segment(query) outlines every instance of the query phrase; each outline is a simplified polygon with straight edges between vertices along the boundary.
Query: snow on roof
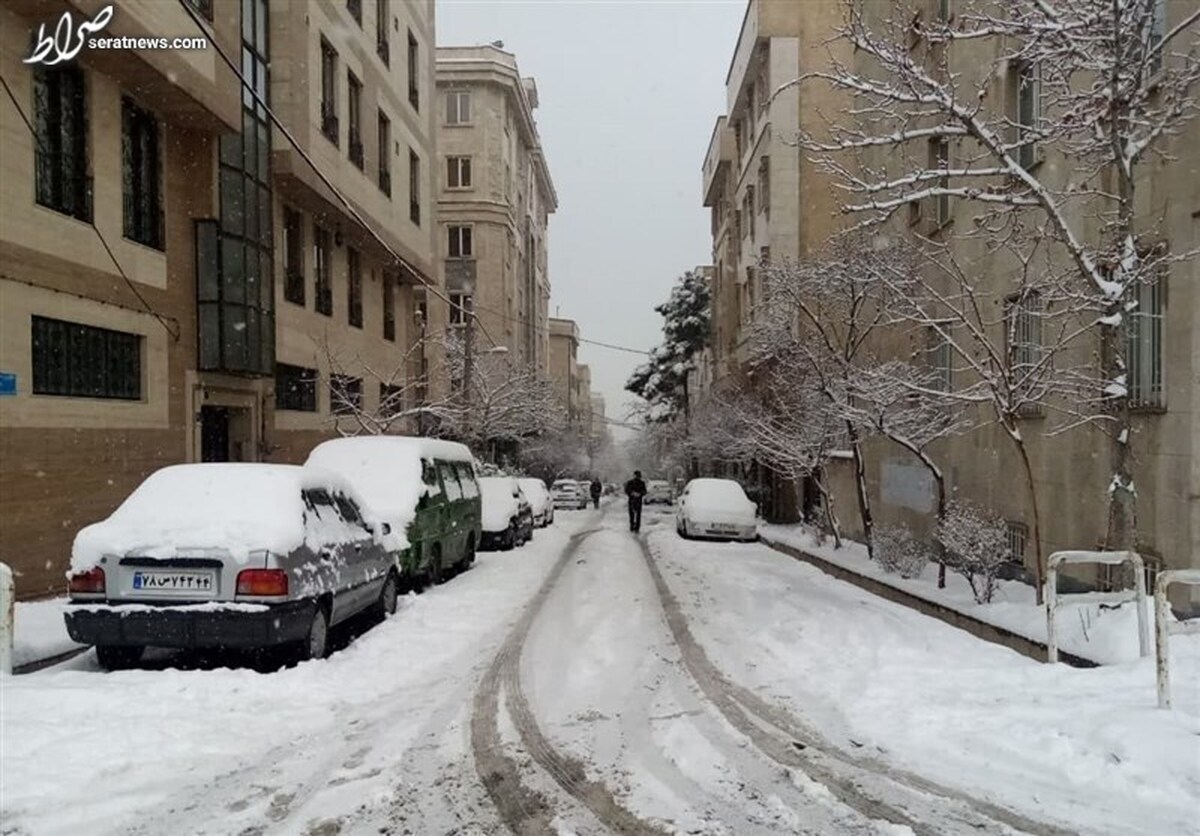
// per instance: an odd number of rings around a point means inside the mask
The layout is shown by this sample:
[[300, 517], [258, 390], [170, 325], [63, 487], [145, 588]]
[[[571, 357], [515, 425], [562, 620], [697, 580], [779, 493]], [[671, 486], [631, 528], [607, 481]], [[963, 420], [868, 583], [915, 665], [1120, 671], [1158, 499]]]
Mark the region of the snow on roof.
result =
[[733, 480], [714, 478], [698, 478], [690, 481], [686, 487], [689, 506], [695, 509], [735, 511], [752, 504], [745, 494], [740, 484]]
[[105, 555], [122, 556], [135, 552], [145, 556], [169, 557], [183, 550], [224, 549], [238, 562], [245, 562], [251, 552], [262, 550], [285, 554], [304, 542], [304, 505], [301, 494], [304, 489], [323, 488], [361, 501], [351, 486], [334, 473], [296, 466], [246, 463], [172, 465], [151, 473], [106, 520], [87, 526], [77, 533], [72, 550], [71, 569], [78, 572], [96, 565]]
[[519, 489], [517, 480], [511, 477], [485, 477], [478, 479], [482, 497], [482, 528], [489, 532], [502, 531], [508, 527], [510, 519], [516, 512], [519, 500], [512, 494]]

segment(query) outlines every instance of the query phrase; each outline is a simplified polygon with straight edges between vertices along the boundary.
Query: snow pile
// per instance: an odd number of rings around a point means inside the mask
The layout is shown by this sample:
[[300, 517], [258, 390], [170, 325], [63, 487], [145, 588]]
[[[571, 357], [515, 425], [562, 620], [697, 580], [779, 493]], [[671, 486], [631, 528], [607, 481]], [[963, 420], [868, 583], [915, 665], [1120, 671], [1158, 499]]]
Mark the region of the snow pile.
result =
[[292, 551], [305, 541], [303, 490], [310, 487], [335, 490], [354, 497], [353, 489], [332, 474], [289, 465], [241, 464], [190, 464], [165, 467], [151, 474], [106, 520], [87, 526], [76, 535], [72, 551], [71, 569], [79, 572], [95, 566], [104, 555], [136, 554], [167, 559], [184, 550], [222, 549], [241, 564], [247, 562], [251, 552], [266, 551], [281, 554]]
[[68, 604], [68, 598], [61, 597], [43, 600], [15, 603], [14, 619], [13, 664], [18, 666], [56, 656], [82, 646], [70, 639], [65, 628], [64, 611]]
[[479, 482], [482, 499], [482, 527], [484, 531], [497, 532], [507, 529], [512, 518], [517, 514], [519, 507], [518, 493], [519, 489], [517, 481], [510, 477], [483, 477]]

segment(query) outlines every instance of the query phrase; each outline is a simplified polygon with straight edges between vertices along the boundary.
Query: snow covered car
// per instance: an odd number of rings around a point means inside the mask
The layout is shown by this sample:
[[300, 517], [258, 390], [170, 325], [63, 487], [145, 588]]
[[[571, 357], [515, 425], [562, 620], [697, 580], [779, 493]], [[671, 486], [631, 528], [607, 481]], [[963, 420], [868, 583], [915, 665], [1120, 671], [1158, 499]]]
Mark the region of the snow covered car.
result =
[[305, 464], [338, 473], [358, 490], [372, 515], [385, 522], [408, 542], [400, 558], [402, 581], [409, 587], [441, 582], [449, 572], [472, 564], [481, 536], [481, 501], [471, 452], [465, 445], [444, 440], [401, 436], [363, 436], [325, 441], [314, 448]]
[[561, 479], [555, 481], [551, 488], [551, 492], [555, 508], [582, 509], [587, 507], [589, 500], [588, 495], [577, 480]]
[[673, 492], [669, 482], [662, 480], [651, 480], [647, 482], [647, 492], [644, 500], [644, 504], [671, 504], [673, 501]]
[[523, 494], [517, 480], [511, 477], [484, 477], [479, 480], [482, 502], [482, 532], [481, 549], [511, 549], [532, 539], [534, 526], [531, 506]]
[[526, 498], [530, 503], [536, 527], [544, 527], [552, 524], [554, 519], [554, 505], [548, 489], [542, 480], [534, 478], [522, 478], [517, 481]]
[[684, 537], [704, 537], [753, 541], [757, 539], [757, 507], [746, 495], [739, 483], [733, 480], [712, 478], [697, 478], [689, 481], [678, 499], [676, 514], [677, 532]]
[[299, 466], [258, 464], [185, 464], [163, 468], [151, 474], [106, 520], [84, 527], [74, 539], [69, 580], [70, 605], [64, 617], [72, 640], [95, 646], [100, 664], [108, 670], [137, 664], [146, 646], [177, 648], [257, 648], [295, 644], [302, 659], [326, 656], [330, 627], [370, 607], [390, 615], [396, 609], [399, 580], [397, 562], [399, 544], [387, 525], [365, 519], [355, 490], [333, 473]]

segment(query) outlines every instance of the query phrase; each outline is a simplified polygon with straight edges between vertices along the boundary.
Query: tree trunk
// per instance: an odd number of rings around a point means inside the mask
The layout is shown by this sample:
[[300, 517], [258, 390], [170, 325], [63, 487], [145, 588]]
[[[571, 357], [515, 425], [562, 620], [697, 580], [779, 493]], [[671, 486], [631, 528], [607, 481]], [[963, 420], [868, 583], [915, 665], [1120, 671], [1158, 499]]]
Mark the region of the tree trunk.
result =
[[1039, 510], [1033, 472], [1027, 449], [1022, 438], [1012, 435], [1013, 439], [1018, 448], [1022, 462], [1026, 480], [1026, 484], [1032, 511], [1032, 537], [1035, 555], [1035, 569], [1036, 601], [1039, 606], [1043, 604], [1043, 597], [1046, 572], [1046, 559], [1042, 539]]
[[852, 422], [846, 422], [847, 432], [850, 443], [855, 469], [856, 493], [869, 558], [874, 560], [873, 528], [873, 520], [865, 474], [865, 464], [861, 442], [857, 429]]
[[840, 526], [833, 508], [833, 497], [825, 485], [823, 479], [819, 478], [814, 470], [814, 481], [817, 486], [818, 490], [822, 494], [826, 521], [834, 540], [835, 549], [840, 549], [843, 545], [840, 532]]
[[[893, 441], [917, 458], [926, 468], [934, 478], [937, 491], [936, 521], [940, 523], [945, 519], [947, 501], [944, 475], [941, 470], [927, 453], [906, 439], [892, 435], [888, 435]], [[945, 547], [938, 541], [937, 548], [939, 569], [938, 574], [938, 589], [945, 588], [946, 578]]]

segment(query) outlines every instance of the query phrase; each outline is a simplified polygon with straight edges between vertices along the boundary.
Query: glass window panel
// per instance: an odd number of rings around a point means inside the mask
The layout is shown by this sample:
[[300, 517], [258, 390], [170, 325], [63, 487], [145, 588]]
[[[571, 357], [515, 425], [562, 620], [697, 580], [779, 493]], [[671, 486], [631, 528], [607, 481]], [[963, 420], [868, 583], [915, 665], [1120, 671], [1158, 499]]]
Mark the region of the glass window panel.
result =
[[256, 126], [258, 158], [258, 164], [257, 175], [259, 180], [264, 183], [270, 183], [269, 157], [271, 141], [268, 123], [259, 120]]
[[[259, 54], [267, 55], [268, 12], [266, 0], [256, 0], [256, 21], [254, 43]], [[250, 5], [248, 1], [245, 5]]]
[[259, 237], [259, 191], [252, 179], [246, 177], [244, 197], [244, 209], [245, 237], [251, 241], [257, 241]]
[[257, 143], [256, 122], [251, 111], [244, 111], [242, 121], [243, 155], [238, 166], [253, 176], [255, 172], [257, 163]]
[[274, 283], [273, 262], [269, 250], [264, 249], [259, 252], [260, 266], [260, 276], [261, 288], [259, 305], [263, 310], [270, 311], [274, 306]]
[[214, 369], [220, 367], [220, 350], [219, 313], [217, 303], [200, 303], [199, 308], [199, 340], [200, 368], [205, 369]]
[[228, 237], [224, 237], [221, 248], [222, 260], [223, 301], [228, 302], [244, 303], [245, 299], [244, 245], [240, 240]]
[[[242, 86], [243, 102], [243, 106], [248, 109], [253, 109], [255, 104], [253, 94], [251, 88], [253, 84], [253, 61], [250, 50], [243, 46], [241, 67], [243, 77], [245, 80]], [[244, 7], [249, 4], [243, 4]]]
[[223, 167], [220, 174], [221, 191], [220, 196], [222, 229], [227, 232], [240, 235], [243, 230], [243, 177], [239, 171]]
[[260, 343], [261, 337], [259, 311], [249, 307], [246, 311], [246, 343], [247, 347], [246, 362], [246, 370], [257, 371], [261, 356], [261, 350]]
[[246, 318], [246, 309], [239, 305], [233, 305], [225, 304], [222, 309], [223, 316], [222, 323], [226, 367], [232, 370], [243, 370], [247, 369]]
[[274, 231], [272, 220], [272, 193], [268, 187], [260, 186], [258, 190], [259, 196], [259, 236], [264, 247], [272, 248]]
[[219, 141], [220, 147], [220, 162], [224, 165], [236, 167], [240, 164], [242, 152], [240, 135], [235, 134], [228, 134], [222, 136]]
[[196, 224], [197, 248], [197, 292], [199, 301], [219, 301], [218, 246], [218, 237], [216, 224], [208, 221], [201, 221]]
[[274, 366], [275, 361], [274, 352], [274, 319], [273, 314], [263, 313], [260, 319], [260, 342], [261, 360], [260, 371], [268, 374]]

